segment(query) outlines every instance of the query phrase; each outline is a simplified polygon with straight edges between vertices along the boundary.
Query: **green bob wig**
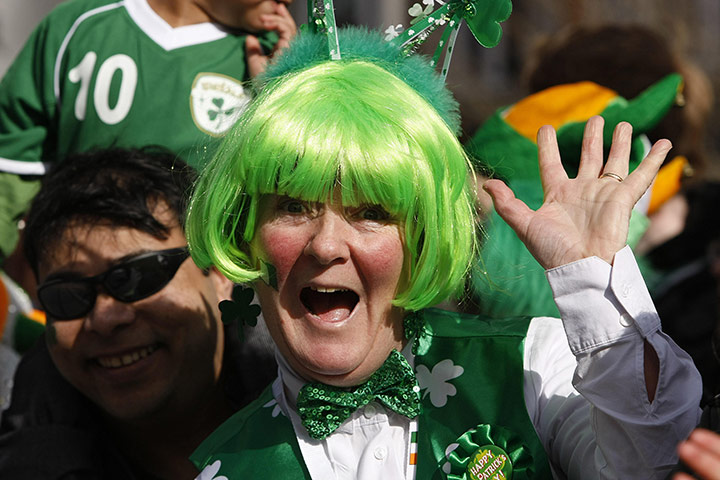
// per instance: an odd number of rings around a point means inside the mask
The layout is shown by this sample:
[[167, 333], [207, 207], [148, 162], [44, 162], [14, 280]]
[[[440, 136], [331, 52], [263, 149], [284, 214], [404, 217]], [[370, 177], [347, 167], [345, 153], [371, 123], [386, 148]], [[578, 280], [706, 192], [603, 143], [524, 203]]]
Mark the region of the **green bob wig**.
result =
[[[355, 57], [335, 61], [323, 60], [303, 63], [304, 68], [285, 70], [278, 76], [270, 77], [250, 106], [241, 116], [199, 178], [189, 209], [186, 231], [192, 255], [200, 267], [214, 265], [231, 280], [242, 283], [252, 282], [262, 275], [249, 247], [257, 228], [259, 200], [265, 194], [279, 194], [314, 202], [325, 202], [339, 194], [343, 205], [378, 204], [402, 223], [406, 270], [393, 303], [407, 310], [417, 310], [439, 302], [460, 291], [476, 251], [473, 191], [469, 182], [470, 163], [453, 132], [432, 104], [378, 60]], [[430, 80], [442, 82], [429, 65], [422, 63]], [[378, 35], [366, 33], [367, 41], [384, 42]], [[394, 62], [404, 61], [398, 49]], [[320, 50], [325, 39], [317, 35]], [[293, 55], [292, 45], [286, 55]]]

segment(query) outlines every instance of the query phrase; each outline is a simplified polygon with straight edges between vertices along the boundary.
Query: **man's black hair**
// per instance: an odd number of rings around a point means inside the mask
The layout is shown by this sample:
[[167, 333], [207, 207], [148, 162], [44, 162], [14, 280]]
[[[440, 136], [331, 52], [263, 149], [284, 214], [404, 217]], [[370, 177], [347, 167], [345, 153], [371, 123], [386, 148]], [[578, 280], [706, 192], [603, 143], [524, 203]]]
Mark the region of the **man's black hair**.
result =
[[44, 178], [41, 189], [33, 201], [25, 222], [23, 234], [24, 253], [37, 276], [38, 263], [52, 252], [70, 223], [79, 222], [87, 225], [100, 224], [133, 228], [162, 239], [167, 238], [170, 229], [153, 216], [153, 210], [159, 202], [165, 202], [176, 215], [179, 225], [184, 225], [185, 213], [196, 172], [176, 155], [158, 147], [148, 147], [141, 149], [114, 148], [70, 155], [51, 169]]

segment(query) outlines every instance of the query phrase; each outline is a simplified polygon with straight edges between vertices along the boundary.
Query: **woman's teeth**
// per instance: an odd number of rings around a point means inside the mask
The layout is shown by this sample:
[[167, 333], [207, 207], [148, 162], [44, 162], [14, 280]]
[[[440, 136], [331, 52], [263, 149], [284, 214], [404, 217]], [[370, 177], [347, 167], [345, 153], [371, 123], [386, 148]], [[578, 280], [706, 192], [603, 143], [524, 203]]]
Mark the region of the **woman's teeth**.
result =
[[148, 356], [157, 350], [157, 346], [147, 346], [133, 352], [117, 356], [98, 357], [97, 361], [103, 368], [117, 368], [127, 366], [133, 364], [142, 359]]
[[351, 291], [348, 289], [327, 287], [311, 287], [310, 286], [311, 290], [316, 291], [322, 293], [329, 293], [344, 292]]
[[315, 286], [302, 289], [300, 293], [300, 300], [308, 311], [312, 314], [330, 322], [338, 322], [348, 317], [353, 311], [359, 300], [358, 295], [352, 290], [340, 287], [324, 287]]

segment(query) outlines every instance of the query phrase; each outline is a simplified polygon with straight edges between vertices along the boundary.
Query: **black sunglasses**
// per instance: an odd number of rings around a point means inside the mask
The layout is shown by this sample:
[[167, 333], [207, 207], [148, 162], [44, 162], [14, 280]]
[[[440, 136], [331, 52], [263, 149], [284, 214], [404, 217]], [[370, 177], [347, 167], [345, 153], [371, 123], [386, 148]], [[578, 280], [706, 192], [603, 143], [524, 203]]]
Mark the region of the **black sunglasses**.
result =
[[117, 300], [127, 303], [134, 302], [150, 296], [164, 288], [172, 279], [181, 265], [189, 256], [188, 247], [182, 247], [144, 253], [113, 266], [103, 273], [92, 277], [78, 278], [55, 278], [41, 284], [37, 291], [39, 301], [50, 318], [57, 320], [68, 320], [83, 317], [91, 311], [96, 301], [98, 284], [102, 286], [105, 292]]

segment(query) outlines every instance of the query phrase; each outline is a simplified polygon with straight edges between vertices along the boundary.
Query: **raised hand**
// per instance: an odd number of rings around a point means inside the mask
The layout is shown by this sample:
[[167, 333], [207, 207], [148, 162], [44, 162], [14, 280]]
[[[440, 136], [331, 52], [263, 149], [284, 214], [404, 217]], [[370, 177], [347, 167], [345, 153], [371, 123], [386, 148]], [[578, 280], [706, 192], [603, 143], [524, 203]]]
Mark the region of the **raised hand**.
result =
[[594, 255], [611, 264], [616, 252], [626, 245], [631, 210], [650, 185], [671, 146], [669, 140], [659, 140], [652, 148], [649, 154], [629, 176], [628, 165], [631, 148], [632, 128], [627, 122], [619, 123], [615, 130], [608, 160], [603, 166], [603, 141], [602, 132], [604, 124], [602, 117], [591, 117], [586, 126], [577, 178], [569, 179], [562, 165], [554, 129], [547, 125], [538, 131], [539, 166], [544, 195], [544, 204], [535, 212], [515, 196], [501, 180], [489, 180], [482, 186], [492, 197], [497, 213], [512, 227], [534, 257], [546, 270]]
[[265, 30], [277, 32], [279, 39], [270, 55], [265, 55], [256, 36], [248, 35], [246, 42], [246, 53], [249, 72], [251, 78], [255, 77], [264, 71], [270, 58], [275, 54], [288, 46], [289, 43], [296, 33], [297, 29], [295, 22], [286, 6], [282, 3], [278, 3], [274, 13], [261, 16]]

